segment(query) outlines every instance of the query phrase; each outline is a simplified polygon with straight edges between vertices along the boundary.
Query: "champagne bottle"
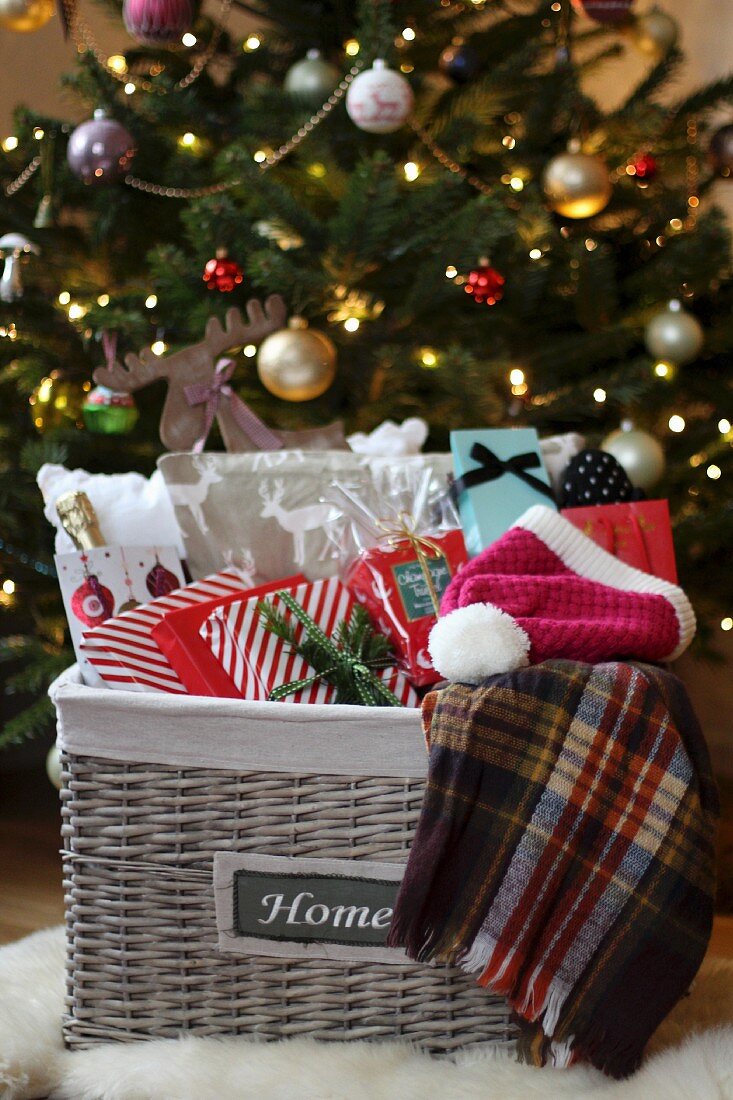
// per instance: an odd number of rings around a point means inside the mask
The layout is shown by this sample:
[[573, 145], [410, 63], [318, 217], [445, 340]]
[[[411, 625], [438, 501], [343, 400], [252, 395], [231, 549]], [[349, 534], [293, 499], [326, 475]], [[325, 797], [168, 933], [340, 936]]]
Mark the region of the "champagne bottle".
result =
[[58, 498], [55, 505], [63, 528], [69, 535], [78, 549], [85, 550], [106, 545], [105, 540], [101, 533], [96, 512], [86, 493], [82, 491], [71, 491]]

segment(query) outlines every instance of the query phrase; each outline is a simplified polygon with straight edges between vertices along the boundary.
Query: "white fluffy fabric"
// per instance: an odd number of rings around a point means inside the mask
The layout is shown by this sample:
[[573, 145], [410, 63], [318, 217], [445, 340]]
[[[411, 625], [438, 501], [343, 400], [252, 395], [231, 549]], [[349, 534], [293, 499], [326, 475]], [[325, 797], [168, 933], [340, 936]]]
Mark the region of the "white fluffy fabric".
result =
[[510, 615], [490, 603], [475, 603], [452, 611], [438, 619], [430, 634], [428, 648], [435, 668], [445, 679], [475, 684], [489, 676], [507, 672], [526, 666], [531, 642], [527, 634]]
[[712, 960], [705, 965], [689, 998], [684, 998], [654, 1038], [646, 1063], [634, 1077], [618, 1083], [591, 1069], [541, 1070], [516, 1064], [511, 1054], [490, 1049], [459, 1056], [455, 1061], [431, 1058], [403, 1044], [286, 1042], [259, 1045], [243, 1039], [202, 1039], [160, 1040], [137, 1044], [101, 1044], [87, 1050], [63, 1051], [60, 1022], [63, 1005], [63, 929], [43, 931], [0, 951], [0, 1100], [34, 1100], [47, 1094], [52, 1100], [248, 1100], [431, 1100], [674, 1100], [733, 1100], [733, 963]]

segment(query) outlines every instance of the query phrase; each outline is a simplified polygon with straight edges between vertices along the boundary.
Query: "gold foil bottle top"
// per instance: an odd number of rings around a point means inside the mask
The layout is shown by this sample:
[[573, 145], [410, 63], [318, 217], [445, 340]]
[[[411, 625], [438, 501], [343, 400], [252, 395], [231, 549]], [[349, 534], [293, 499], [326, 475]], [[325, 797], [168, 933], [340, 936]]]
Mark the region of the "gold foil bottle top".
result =
[[86, 493], [82, 491], [71, 491], [58, 498], [56, 502], [56, 509], [63, 527], [69, 535], [77, 548], [83, 550], [106, 545], [105, 541], [101, 533], [97, 516], [94, 508]]

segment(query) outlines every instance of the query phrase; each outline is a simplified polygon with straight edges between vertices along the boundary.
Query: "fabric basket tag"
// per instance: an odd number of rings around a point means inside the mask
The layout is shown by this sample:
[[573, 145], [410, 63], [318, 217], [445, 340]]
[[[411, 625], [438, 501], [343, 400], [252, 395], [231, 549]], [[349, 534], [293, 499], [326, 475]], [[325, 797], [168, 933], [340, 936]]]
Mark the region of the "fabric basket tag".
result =
[[367, 861], [283, 857], [248, 854], [216, 853], [214, 878], [219, 949], [225, 952], [283, 957], [396, 962], [408, 963], [405, 953], [385, 946], [404, 865]]

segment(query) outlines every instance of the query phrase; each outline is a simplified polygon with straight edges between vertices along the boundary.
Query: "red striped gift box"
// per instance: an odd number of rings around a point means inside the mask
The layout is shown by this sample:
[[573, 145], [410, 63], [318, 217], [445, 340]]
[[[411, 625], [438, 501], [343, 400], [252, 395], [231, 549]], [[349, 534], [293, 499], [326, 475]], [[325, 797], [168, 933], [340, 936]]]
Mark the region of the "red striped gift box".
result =
[[142, 692], [164, 692], [176, 694], [187, 694], [187, 689], [152, 636], [152, 629], [169, 611], [186, 607], [232, 593], [245, 592], [250, 586], [235, 570], [224, 570], [152, 601], [123, 613], [84, 633], [81, 649], [107, 686], [117, 689]]
[[[244, 599], [216, 609], [201, 627], [201, 634], [244, 699], [266, 701], [274, 688], [312, 675], [315, 671], [304, 659], [293, 652], [290, 646], [263, 626], [257, 608], [258, 599]], [[295, 599], [327, 636], [332, 636], [339, 622], [348, 618], [356, 600], [337, 577], [284, 588]], [[376, 673], [405, 706], [414, 707], [419, 705], [418, 696], [401, 671], [392, 666]], [[336, 691], [332, 685], [319, 681], [309, 687], [287, 697], [288, 702], [315, 703], [330, 703]], [[278, 592], [262, 597], [282, 610], [286, 610], [278, 599]], [[296, 623], [296, 638], [301, 637], [304, 627]]]

